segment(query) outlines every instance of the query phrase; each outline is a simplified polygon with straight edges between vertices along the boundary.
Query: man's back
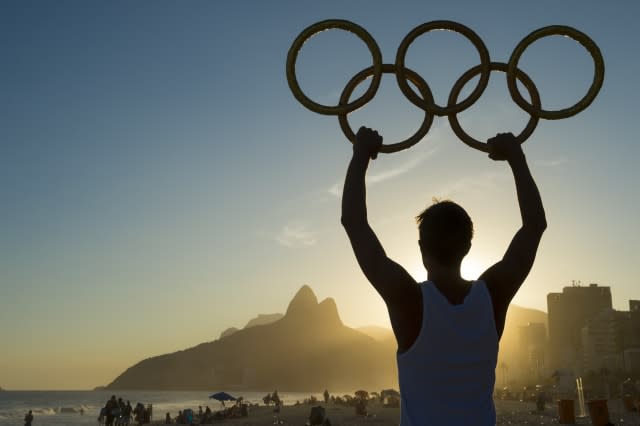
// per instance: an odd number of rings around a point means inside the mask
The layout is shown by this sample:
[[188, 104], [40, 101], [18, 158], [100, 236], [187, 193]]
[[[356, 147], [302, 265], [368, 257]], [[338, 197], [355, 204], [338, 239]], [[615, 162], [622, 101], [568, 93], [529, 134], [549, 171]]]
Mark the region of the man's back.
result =
[[496, 419], [492, 396], [495, 380], [495, 368], [497, 360], [498, 342], [490, 294], [484, 281], [475, 282], [461, 304], [454, 305], [439, 291], [433, 282], [428, 281], [420, 284], [423, 302], [423, 320], [421, 330], [414, 344], [404, 352], [397, 355], [401, 400], [401, 426], [422, 425], [495, 425]]

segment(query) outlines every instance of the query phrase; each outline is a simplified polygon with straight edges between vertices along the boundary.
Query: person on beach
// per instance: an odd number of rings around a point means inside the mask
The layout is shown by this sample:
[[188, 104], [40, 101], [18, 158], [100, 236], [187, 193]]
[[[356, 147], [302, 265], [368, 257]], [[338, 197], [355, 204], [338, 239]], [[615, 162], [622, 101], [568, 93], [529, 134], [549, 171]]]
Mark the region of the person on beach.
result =
[[34, 417], [32, 413], [32, 410], [29, 410], [29, 411], [25, 416], [24, 420], [25, 424], [25, 426], [31, 426], [33, 421]]
[[105, 425], [108, 426], [113, 426], [114, 421], [115, 419], [115, 415], [118, 405], [115, 395], [111, 395], [113, 396], [106, 402], [105, 407], [106, 422]]
[[401, 406], [401, 426], [420, 425], [495, 426], [496, 414], [492, 396], [494, 387], [498, 348], [509, 304], [531, 269], [542, 236], [547, 225], [542, 201], [520, 145], [512, 133], [504, 133], [488, 140], [489, 156], [492, 160], [508, 162], [514, 177], [522, 223], [501, 260], [489, 268], [475, 281], [467, 281], [460, 276], [461, 262], [470, 249], [473, 232], [472, 221], [464, 209], [452, 201], [436, 202], [417, 216], [419, 228], [419, 245], [428, 280], [418, 284], [405, 269], [389, 258], [368, 222], [366, 204], [365, 176], [370, 160], [375, 159], [382, 144], [382, 138], [376, 131], [363, 127], [358, 130], [344, 184], [341, 221], [350, 241], [358, 263], [364, 274], [386, 303], [398, 347], [397, 356]]
[[123, 409], [122, 411], [123, 415], [123, 424], [126, 426], [130, 425], [132, 414], [133, 408], [131, 405], [129, 400], [127, 400], [126, 404]]

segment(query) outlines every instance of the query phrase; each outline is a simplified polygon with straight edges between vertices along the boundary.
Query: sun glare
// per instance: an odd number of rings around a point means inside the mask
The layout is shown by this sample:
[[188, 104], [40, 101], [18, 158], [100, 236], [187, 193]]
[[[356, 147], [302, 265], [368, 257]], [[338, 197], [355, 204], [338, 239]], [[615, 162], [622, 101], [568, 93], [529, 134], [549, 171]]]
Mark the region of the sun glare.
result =
[[427, 280], [427, 272], [424, 266], [420, 261], [416, 261], [413, 268], [412, 269], [411, 274], [414, 279], [418, 282], [423, 282]]
[[[461, 264], [461, 276], [467, 280], [477, 280], [482, 273], [486, 270], [486, 265], [471, 257], [466, 257]], [[412, 268], [410, 269], [410, 273], [417, 282], [422, 282], [427, 280], [427, 272], [423, 265], [420, 261], [415, 261]]]
[[477, 280], [482, 273], [483, 273], [486, 268], [478, 261], [471, 257], [466, 257], [463, 261], [461, 265], [461, 275], [464, 279], [471, 280]]

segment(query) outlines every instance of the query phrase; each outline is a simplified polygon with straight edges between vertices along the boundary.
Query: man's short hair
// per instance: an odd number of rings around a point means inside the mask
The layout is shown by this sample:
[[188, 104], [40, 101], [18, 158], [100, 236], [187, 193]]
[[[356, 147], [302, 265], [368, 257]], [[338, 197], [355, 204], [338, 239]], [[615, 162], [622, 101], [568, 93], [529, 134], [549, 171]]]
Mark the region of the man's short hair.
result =
[[433, 198], [433, 204], [424, 210], [416, 219], [419, 227], [420, 243], [421, 250], [442, 264], [449, 265], [460, 262], [468, 252], [473, 234], [473, 224], [467, 212], [459, 205], [449, 200], [440, 201]]

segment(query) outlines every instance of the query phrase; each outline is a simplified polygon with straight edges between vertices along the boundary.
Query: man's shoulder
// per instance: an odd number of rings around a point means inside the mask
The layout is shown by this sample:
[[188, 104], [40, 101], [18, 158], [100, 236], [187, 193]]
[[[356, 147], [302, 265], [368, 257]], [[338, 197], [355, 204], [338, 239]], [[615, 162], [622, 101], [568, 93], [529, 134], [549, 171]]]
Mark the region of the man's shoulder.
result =
[[484, 282], [492, 298], [494, 305], [499, 306], [508, 306], [514, 296], [513, 285], [517, 278], [515, 274], [506, 273], [505, 269], [502, 264], [504, 262], [499, 262], [484, 272], [478, 280]]
[[415, 283], [401, 293], [404, 293], [392, 302], [385, 300], [389, 314], [393, 331], [398, 345], [398, 352], [400, 353], [412, 346], [420, 332], [422, 324], [422, 312], [423, 308], [422, 287], [420, 283]]

